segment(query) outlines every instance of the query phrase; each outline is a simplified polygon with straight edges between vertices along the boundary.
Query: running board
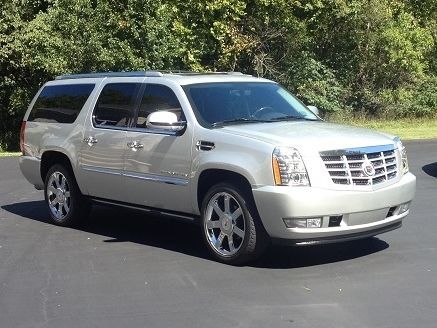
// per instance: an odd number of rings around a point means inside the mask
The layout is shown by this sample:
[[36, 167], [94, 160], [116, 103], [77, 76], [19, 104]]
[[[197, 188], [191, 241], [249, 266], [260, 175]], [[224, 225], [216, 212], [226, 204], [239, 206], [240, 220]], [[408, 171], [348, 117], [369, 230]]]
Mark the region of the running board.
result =
[[182, 213], [149, 207], [143, 206], [127, 203], [113, 201], [105, 199], [96, 198], [90, 197], [91, 201], [97, 204], [128, 208], [129, 209], [136, 210], [147, 213], [155, 215], [159, 215], [168, 216], [185, 221], [195, 222], [199, 222], [199, 216]]

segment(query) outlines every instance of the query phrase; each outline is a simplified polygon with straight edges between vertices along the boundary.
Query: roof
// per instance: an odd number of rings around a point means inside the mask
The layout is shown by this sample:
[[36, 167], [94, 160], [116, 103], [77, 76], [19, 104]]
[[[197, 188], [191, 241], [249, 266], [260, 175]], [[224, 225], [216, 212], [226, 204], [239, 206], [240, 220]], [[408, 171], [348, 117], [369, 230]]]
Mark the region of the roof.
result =
[[210, 83], [215, 82], [237, 82], [270, 81], [265, 79], [256, 77], [238, 72], [202, 72], [180, 71], [134, 71], [112, 72], [100, 72], [76, 74], [69, 74], [57, 76], [55, 80], [70, 80], [87, 79], [106, 78], [127, 77], [164, 78], [168, 80], [172, 80], [180, 84]]

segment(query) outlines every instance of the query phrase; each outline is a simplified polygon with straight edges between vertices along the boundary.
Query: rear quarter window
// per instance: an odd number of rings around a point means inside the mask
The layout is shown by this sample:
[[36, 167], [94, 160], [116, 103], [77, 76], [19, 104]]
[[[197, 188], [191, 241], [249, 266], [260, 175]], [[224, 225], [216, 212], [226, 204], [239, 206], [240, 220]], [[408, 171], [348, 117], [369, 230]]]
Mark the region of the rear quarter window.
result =
[[54, 85], [44, 87], [37, 99], [28, 117], [28, 121], [55, 123], [73, 123], [77, 117], [94, 88], [96, 84], [70, 84], [68, 85]]

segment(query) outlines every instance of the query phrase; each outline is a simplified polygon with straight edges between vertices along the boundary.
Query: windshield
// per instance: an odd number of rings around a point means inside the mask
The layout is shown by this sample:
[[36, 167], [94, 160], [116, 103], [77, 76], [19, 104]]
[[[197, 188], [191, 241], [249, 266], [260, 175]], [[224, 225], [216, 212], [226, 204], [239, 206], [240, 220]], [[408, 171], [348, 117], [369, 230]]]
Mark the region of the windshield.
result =
[[228, 124], [242, 124], [264, 122], [272, 122], [288, 120], [318, 120], [318, 117], [311, 112], [305, 105], [287, 91], [277, 84], [273, 83], [247, 82], [223, 82], [218, 83], [196, 84], [184, 86], [184, 89], [190, 101], [196, 116], [200, 124], [206, 127], [215, 127]]

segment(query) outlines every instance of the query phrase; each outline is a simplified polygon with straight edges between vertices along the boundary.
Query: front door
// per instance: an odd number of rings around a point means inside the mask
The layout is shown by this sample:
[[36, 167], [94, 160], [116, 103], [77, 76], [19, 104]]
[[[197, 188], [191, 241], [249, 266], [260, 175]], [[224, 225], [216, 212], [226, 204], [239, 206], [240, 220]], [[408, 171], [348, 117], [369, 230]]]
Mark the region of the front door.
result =
[[184, 120], [183, 110], [174, 92], [168, 86], [156, 84], [147, 84], [143, 93], [138, 111], [131, 130], [127, 134], [127, 147], [124, 176], [130, 203], [156, 208], [188, 213], [192, 212], [190, 190], [190, 178], [192, 131], [189, 125], [183, 133], [164, 133], [151, 130], [146, 127], [147, 116], [152, 112], [162, 110], [171, 111], [177, 114], [180, 120]]

